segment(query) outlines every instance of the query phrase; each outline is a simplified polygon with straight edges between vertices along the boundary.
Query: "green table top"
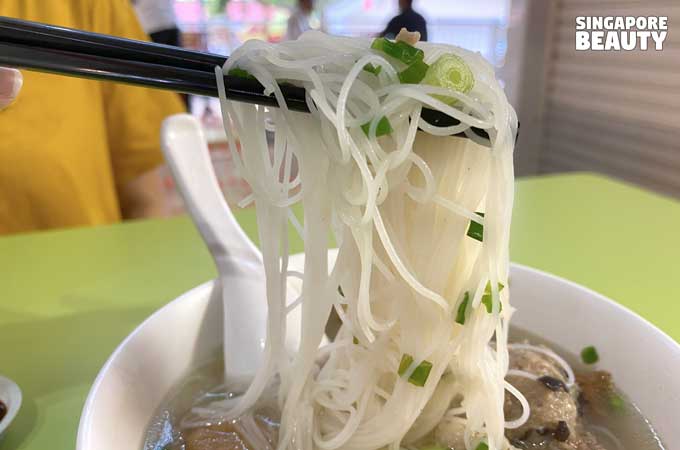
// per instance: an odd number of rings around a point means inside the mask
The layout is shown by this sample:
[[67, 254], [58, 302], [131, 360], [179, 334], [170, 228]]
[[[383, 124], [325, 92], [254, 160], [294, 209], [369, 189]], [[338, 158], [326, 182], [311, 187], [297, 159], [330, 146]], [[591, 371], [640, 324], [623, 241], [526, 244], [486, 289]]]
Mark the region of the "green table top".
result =
[[[1, 445], [0, 449], [73, 449], [81, 410], [91, 384], [101, 366], [121, 340], [149, 314], [178, 295], [216, 275], [209, 256], [191, 222], [186, 218], [132, 222], [113, 226], [56, 231], [0, 238], [0, 372], [18, 382], [24, 392], [24, 405]], [[518, 180], [511, 246], [512, 260], [563, 276], [601, 292], [642, 315], [675, 339], [680, 341], [680, 284], [677, 277], [680, 272], [680, 203], [613, 180], [589, 174], [575, 174]], [[254, 210], [239, 211], [236, 217], [251, 237], [256, 238]], [[292, 251], [302, 250], [300, 239], [293, 238]]]

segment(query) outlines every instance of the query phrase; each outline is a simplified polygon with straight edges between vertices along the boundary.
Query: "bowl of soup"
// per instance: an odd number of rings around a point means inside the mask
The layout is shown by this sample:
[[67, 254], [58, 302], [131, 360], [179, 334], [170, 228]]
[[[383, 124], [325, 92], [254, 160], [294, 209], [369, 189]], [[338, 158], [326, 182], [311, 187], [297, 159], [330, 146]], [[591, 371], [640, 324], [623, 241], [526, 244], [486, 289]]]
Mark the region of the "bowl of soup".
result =
[[[516, 309], [510, 339], [521, 353], [527, 346], [549, 349], [571, 365], [576, 380], [583, 384], [577, 402], [579, 419], [597, 440], [599, 448], [648, 450], [680, 447], [680, 433], [675, 412], [680, 401], [680, 384], [676, 381], [680, 368], [680, 346], [668, 336], [638, 315], [597, 293], [567, 280], [524, 266], [512, 264], [510, 288], [512, 303]], [[207, 448], [224, 449], [224, 446], [200, 447], [213, 438], [209, 429], [190, 424], [191, 409], [211, 395], [218, 395], [222, 379], [222, 299], [213, 282], [208, 282], [189, 291], [157, 311], [132, 332], [111, 355], [94, 382], [83, 410], [78, 433], [77, 450]], [[547, 402], [550, 410], [569, 407], [569, 397], [560, 393], [570, 378], [559, 369], [554, 377], [538, 377], [547, 387], [538, 394], [546, 396], [535, 401]], [[264, 440], [259, 444], [248, 441], [232, 448], [270, 446]], [[291, 267], [302, 267], [303, 255], [297, 255], [291, 258]], [[555, 436], [566, 431], [559, 426], [542, 430]], [[547, 360], [528, 361], [524, 358], [526, 364], [544, 364], [553, 357], [549, 354]], [[233, 433], [233, 429], [222, 428], [215, 433]], [[174, 446], [179, 435], [185, 447]], [[536, 407], [532, 409], [537, 416], [542, 409]], [[276, 411], [267, 418], [276, 421]], [[531, 392], [525, 394], [531, 403]], [[591, 363], [584, 364], [582, 356]]]

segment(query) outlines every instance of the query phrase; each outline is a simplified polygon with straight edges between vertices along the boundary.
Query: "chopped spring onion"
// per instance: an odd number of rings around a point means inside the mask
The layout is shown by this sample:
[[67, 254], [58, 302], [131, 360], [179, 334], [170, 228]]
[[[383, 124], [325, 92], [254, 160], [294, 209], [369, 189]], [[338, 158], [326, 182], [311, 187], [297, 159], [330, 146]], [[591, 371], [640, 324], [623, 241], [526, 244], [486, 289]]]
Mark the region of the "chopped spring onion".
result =
[[420, 448], [419, 450], [447, 450], [447, 448], [437, 444], [430, 444], [432, 445], [427, 445]]
[[[462, 58], [454, 54], [444, 54], [433, 63], [430, 67], [421, 83], [446, 88], [463, 93], [468, 93], [473, 88], [475, 81], [472, 71]], [[449, 104], [454, 104], [457, 100], [441, 95], [435, 95], [435, 97]]]
[[371, 48], [378, 51], [379, 51], [409, 66], [417, 61], [422, 61], [424, 58], [424, 54], [423, 50], [417, 48], [407, 43], [401, 41], [393, 42], [383, 38], [378, 38], [373, 41]]
[[489, 450], [488, 444], [485, 442], [480, 442], [475, 448], [475, 450]]
[[425, 76], [428, 70], [429, 65], [422, 61], [416, 61], [398, 74], [400, 83], [405, 84], [417, 84], [421, 82]]
[[229, 70], [228, 75], [231, 76], [249, 79], [255, 79], [255, 77], [247, 71], [243, 69], [237, 67]]
[[345, 297], [344, 293], [340, 285], [338, 287], [338, 293], [343, 297]]
[[465, 292], [463, 300], [459, 306], [457, 310], [456, 318], [456, 322], [462, 325], [465, 323], [466, 315], [466, 311], [469, 301], [469, 292]]
[[382, 69], [382, 66], [378, 65], [374, 65], [370, 63], [367, 63], [363, 68], [363, 70], [373, 74], [373, 75], [378, 76]]
[[[393, 129], [387, 117], [382, 117], [379, 121], [377, 125], [376, 132], [376, 137], [378, 137], [392, 133]], [[368, 122], [360, 126], [367, 136], [369, 135], [370, 125], [371, 127], [371, 122]]]
[[359, 342], [358, 338], [354, 337], [353, 338], [353, 344], [358, 345], [359, 343]]
[[[488, 313], [492, 313], [492, 297], [490, 281], [489, 283], [488, 281], [481, 301], [486, 307]], [[503, 284], [499, 282], [498, 285], [498, 289], [499, 293], [504, 287]], [[499, 312], [502, 311], [502, 304], [499, 304]]]
[[[467, 233], [467, 237], [468, 236], [481, 242], [483, 242], [483, 225], [471, 219]], [[478, 215], [484, 217], [484, 213], [477, 212]]]
[[595, 347], [593, 346], [588, 346], [583, 348], [581, 352], [581, 357], [582, 361], [586, 364], [594, 364], [599, 361], [599, 356]]
[[[408, 379], [410, 383], [420, 387], [424, 386], [429, 376], [432, 367], [432, 363], [424, 359], [415, 369], [411, 374]], [[400, 362], [398, 373], [402, 377], [413, 363], [413, 357], [408, 354], [404, 354]]]
[[618, 412], [624, 411], [625, 409], [625, 402], [623, 398], [619, 395], [615, 393], [610, 396], [609, 400], [609, 404], [612, 409]]

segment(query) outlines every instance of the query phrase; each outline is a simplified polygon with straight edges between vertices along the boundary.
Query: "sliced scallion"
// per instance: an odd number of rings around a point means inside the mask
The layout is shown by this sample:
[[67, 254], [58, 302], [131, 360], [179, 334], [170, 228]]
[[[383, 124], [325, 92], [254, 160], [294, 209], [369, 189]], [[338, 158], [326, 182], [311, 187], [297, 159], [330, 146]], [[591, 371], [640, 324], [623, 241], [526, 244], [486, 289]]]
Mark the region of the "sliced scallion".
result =
[[455, 321], [460, 324], [464, 325], [466, 318], [466, 310], [469, 303], [469, 292], [465, 292], [464, 297], [457, 310], [456, 319]]
[[617, 412], [621, 412], [625, 410], [625, 402], [622, 396], [618, 394], [614, 393], [610, 396], [609, 400], [609, 404], [612, 409]]
[[229, 70], [228, 75], [231, 76], [249, 79], [255, 79], [255, 77], [247, 71], [243, 69], [236, 67]]
[[475, 450], [489, 450], [488, 444], [485, 442], [480, 442], [475, 448]]
[[398, 75], [401, 84], [417, 84], [421, 82], [425, 76], [430, 66], [421, 60], [415, 62], [402, 71]]
[[[492, 313], [492, 306], [493, 304], [492, 299], [492, 295], [490, 282], [487, 282], [483, 296], [481, 301], [486, 307], [488, 313]], [[499, 293], [504, 287], [503, 284], [499, 282], [498, 285], [498, 289]], [[503, 304], [499, 303], [499, 312], [503, 311], [502, 310], [502, 305]]]
[[[424, 386], [429, 376], [432, 367], [432, 363], [424, 359], [414, 370], [408, 378], [408, 382], [420, 387]], [[398, 370], [399, 376], [403, 376], [407, 371], [414, 361], [412, 356], [408, 354], [403, 354]]]
[[[467, 233], [467, 237], [468, 236], [483, 243], [483, 225], [471, 219]], [[484, 218], [484, 213], [479, 212], [475, 213]]]
[[359, 342], [358, 338], [354, 337], [353, 338], [353, 344], [358, 345], [359, 343]]
[[373, 75], [378, 76], [382, 69], [382, 66], [378, 65], [374, 65], [370, 63], [367, 63], [363, 68], [363, 70], [373, 74]]
[[[422, 82], [424, 84], [447, 88], [457, 92], [468, 93], [474, 86], [475, 81], [473, 73], [465, 61], [460, 57], [454, 54], [444, 54], [435, 61], [430, 67]], [[448, 104], [454, 104], [456, 99], [442, 95], [435, 95], [433, 96]]]
[[385, 38], [378, 38], [373, 41], [371, 48], [378, 51], [379, 51], [409, 66], [417, 61], [422, 61], [424, 57], [424, 53], [423, 50], [417, 48], [407, 43], [400, 41], [393, 42]]
[[403, 376], [413, 362], [413, 358], [412, 356], [408, 354], [404, 354], [401, 359], [398, 371], [399, 376]]
[[[393, 129], [387, 117], [382, 117], [379, 121], [377, 125], [376, 132], [376, 137], [378, 137], [392, 133]], [[369, 136], [370, 127], [372, 122], [368, 122], [360, 126], [367, 136]]]
[[419, 450], [447, 450], [447, 448], [437, 444], [430, 444], [432, 445], [427, 445], [420, 448]]
[[582, 361], [586, 364], [594, 364], [598, 362], [599, 358], [598, 352], [594, 346], [588, 346], [583, 348], [581, 352], [581, 357]]

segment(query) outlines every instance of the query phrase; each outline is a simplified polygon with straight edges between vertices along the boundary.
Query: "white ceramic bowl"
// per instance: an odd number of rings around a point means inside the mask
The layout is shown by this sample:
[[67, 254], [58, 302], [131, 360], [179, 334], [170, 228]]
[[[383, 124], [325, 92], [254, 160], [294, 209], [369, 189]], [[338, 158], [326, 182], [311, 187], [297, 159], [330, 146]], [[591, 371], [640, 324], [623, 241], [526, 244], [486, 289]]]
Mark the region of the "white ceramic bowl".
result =
[[19, 410], [22, 402], [22, 394], [17, 384], [8, 378], [0, 376], [0, 400], [7, 406], [7, 412], [0, 422], [0, 441], [5, 432], [9, 427]]
[[[512, 265], [511, 300], [518, 311], [514, 318], [514, 325], [535, 333], [573, 353], [578, 353], [584, 346], [595, 345], [600, 355], [599, 368], [613, 372], [618, 386], [632, 398], [655, 427], [668, 448], [680, 448], [680, 429], [677, 416], [680, 399], [680, 345], [642, 318], [612, 301], [586, 288], [552, 275], [520, 265]], [[213, 295], [213, 283], [209, 282], [186, 293], [156, 312], [137, 328], [116, 350], [101, 370], [89, 394], [81, 417], [76, 450], [104, 450], [141, 449], [146, 430], [157, 408], [173, 386], [177, 385], [194, 366], [220, 351], [222, 338], [222, 306], [220, 296]], [[301, 267], [302, 255], [291, 257], [291, 266]]]

